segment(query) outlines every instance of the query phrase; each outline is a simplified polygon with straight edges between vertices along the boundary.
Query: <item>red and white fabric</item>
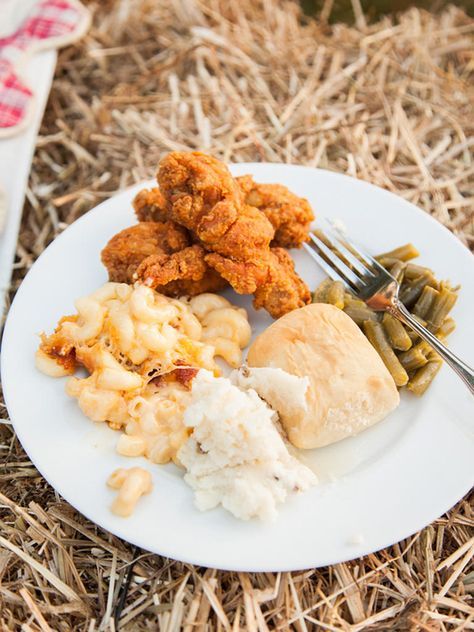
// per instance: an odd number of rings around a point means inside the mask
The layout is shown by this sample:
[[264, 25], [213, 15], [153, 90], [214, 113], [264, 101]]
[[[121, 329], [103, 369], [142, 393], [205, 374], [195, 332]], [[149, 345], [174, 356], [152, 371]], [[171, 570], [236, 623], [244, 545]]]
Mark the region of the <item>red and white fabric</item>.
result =
[[[28, 122], [34, 102], [34, 95], [32, 91], [21, 78], [21, 66], [29, 55], [41, 49], [64, 46], [80, 38], [86, 31], [90, 22], [89, 12], [76, 0], [41, 0], [31, 3], [28, 14], [22, 16], [21, 23], [17, 25], [14, 31], [7, 34], [3, 33], [0, 39], [0, 138], [11, 135], [21, 130]], [[0, 0], [0, 21], [2, 18], [2, 0]]]

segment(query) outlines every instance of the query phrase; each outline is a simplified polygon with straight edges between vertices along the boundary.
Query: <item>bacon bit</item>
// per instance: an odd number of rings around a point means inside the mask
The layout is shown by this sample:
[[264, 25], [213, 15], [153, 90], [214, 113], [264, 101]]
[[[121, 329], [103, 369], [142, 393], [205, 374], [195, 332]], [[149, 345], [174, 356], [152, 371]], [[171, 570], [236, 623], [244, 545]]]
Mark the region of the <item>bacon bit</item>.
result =
[[67, 343], [56, 334], [54, 334], [48, 337], [43, 334], [40, 348], [44, 353], [66, 369], [69, 372], [74, 372], [77, 365], [75, 349], [70, 343]]
[[190, 383], [198, 373], [198, 369], [193, 368], [189, 367], [182, 367], [184, 368], [175, 369], [177, 381], [190, 389]]
[[199, 369], [193, 368], [188, 365], [185, 361], [177, 359], [176, 365], [183, 368], [175, 369], [176, 377], [177, 381], [190, 389], [190, 383], [194, 378], [197, 374]]
[[167, 373], [151, 379], [150, 383], [158, 386], [172, 382], [178, 382], [187, 388], [191, 388], [191, 382], [197, 374], [199, 369], [191, 367], [181, 360], [176, 361], [178, 367]]
[[74, 371], [77, 365], [76, 360], [75, 350], [74, 348], [69, 351], [65, 354], [63, 350], [58, 351], [54, 348], [49, 351], [48, 355], [61, 365], [68, 371]]
[[160, 386], [164, 384], [168, 380], [164, 379], [170, 374], [165, 374], [167, 375], [159, 375], [149, 380], [149, 384], [152, 384], [156, 386]]

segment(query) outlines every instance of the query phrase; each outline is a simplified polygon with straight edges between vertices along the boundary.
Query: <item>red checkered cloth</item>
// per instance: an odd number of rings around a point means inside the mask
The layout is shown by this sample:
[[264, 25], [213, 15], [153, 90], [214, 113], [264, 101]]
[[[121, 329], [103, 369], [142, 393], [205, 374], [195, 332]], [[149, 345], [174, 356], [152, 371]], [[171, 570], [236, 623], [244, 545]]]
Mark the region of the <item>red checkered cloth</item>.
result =
[[20, 79], [15, 70], [15, 63], [30, 49], [49, 45], [52, 47], [66, 43], [67, 36], [73, 34], [77, 29], [79, 24], [84, 21], [84, 8], [66, 0], [43, 0], [34, 6], [30, 14], [16, 32], [0, 39], [0, 132], [20, 126], [26, 119], [31, 105], [33, 94], [29, 87]]
[[0, 59], [0, 128], [12, 128], [20, 125], [27, 113], [33, 93], [19, 78], [14, 71], [12, 63], [5, 59]]

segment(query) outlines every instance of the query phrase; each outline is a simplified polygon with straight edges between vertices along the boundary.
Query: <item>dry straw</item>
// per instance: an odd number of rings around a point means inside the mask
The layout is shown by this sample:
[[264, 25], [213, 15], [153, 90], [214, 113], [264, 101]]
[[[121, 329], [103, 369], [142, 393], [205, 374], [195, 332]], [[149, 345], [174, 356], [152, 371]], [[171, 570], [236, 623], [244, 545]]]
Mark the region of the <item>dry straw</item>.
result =
[[[338, 170], [373, 182], [410, 200], [445, 224], [467, 245], [474, 246], [473, 83], [473, 22], [460, 10], [451, 7], [437, 17], [412, 8], [393, 23], [389, 19], [368, 26], [358, 1], [353, 3], [358, 27], [304, 21], [296, 3], [282, 0], [121, 0], [88, 4], [94, 13], [93, 28], [82, 42], [62, 52], [35, 155], [16, 260], [12, 292], [45, 246], [69, 223], [116, 190], [153, 174], [159, 156], [172, 149], [204, 149], [228, 161], [259, 160], [291, 162]], [[33, 467], [15, 437], [2, 406], [0, 432], [1, 485], [0, 506], [0, 628], [7, 630], [115, 630], [114, 615], [123, 579], [128, 574], [129, 587], [120, 616], [120, 630], [223, 630], [416, 630], [430, 632], [474, 629], [473, 510], [468, 498], [423, 531], [397, 545], [354, 562], [300, 573], [235, 574], [197, 568], [138, 551], [88, 522], [57, 496]], [[329, 16], [332, 2], [325, 2], [323, 12]]]

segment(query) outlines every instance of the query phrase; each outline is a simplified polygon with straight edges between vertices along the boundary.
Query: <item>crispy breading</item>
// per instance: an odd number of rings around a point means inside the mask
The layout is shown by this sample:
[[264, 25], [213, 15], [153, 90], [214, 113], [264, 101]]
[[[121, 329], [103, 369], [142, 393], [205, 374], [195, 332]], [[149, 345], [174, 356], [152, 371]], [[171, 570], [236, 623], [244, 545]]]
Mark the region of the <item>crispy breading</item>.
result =
[[190, 244], [189, 238], [185, 229], [171, 221], [164, 222], [143, 222], [125, 229], [113, 236], [102, 251], [101, 259], [108, 271], [110, 281], [130, 283], [138, 266], [145, 258], [158, 252], [170, 254], [181, 250]]
[[292, 257], [282, 248], [273, 248], [256, 260], [238, 261], [213, 253], [206, 254], [205, 261], [228, 281], [236, 292], [242, 294], [254, 293], [254, 298], [253, 304], [256, 309], [265, 308], [274, 318], [278, 318], [288, 312], [308, 304], [312, 298], [306, 285], [295, 272]]
[[140, 281], [159, 292], [171, 296], [180, 296], [184, 295], [193, 296], [201, 293], [218, 291], [226, 286], [226, 281], [205, 263], [205, 250], [200, 246], [194, 245], [171, 254], [160, 253], [149, 256], [139, 265], [134, 275], [134, 280]]
[[308, 201], [292, 193], [286, 186], [278, 184], [257, 184], [249, 174], [235, 178], [243, 194], [245, 202], [263, 212], [274, 228], [275, 234], [271, 245], [289, 248], [299, 248], [303, 242], [308, 241], [308, 234], [311, 223], [314, 219], [314, 214]]
[[[308, 232], [314, 217], [311, 207], [306, 199], [300, 197], [291, 192], [286, 186], [278, 184], [260, 184], [255, 182], [250, 174], [234, 178], [242, 194], [242, 202], [263, 212], [274, 228], [275, 233], [271, 246], [279, 246], [287, 248], [300, 247], [302, 243], [308, 240]], [[139, 221], [163, 221], [169, 218], [169, 212], [165, 198], [158, 187], [150, 189], [145, 189], [139, 192], [133, 201], [133, 205]]]
[[172, 152], [161, 161], [157, 176], [159, 187], [139, 192], [132, 202], [140, 224], [116, 235], [103, 250], [102, 259], [113, 279], [129, 282], [140, 281], [167, 295], [190, 295], [222, 289], [228, 281], [236, 291], [242, 294], [254, 294], [254, 307], [263, 307], [276, 318], [311, 301], [309, 290], [296, 273], [291, 257], [280, 246], [270, 249], [270, 245], [300, 246], [306, 239], [312, 212], [307, 201], [295, 195], [282, 185], [258, 185], [249, 175], [234, 179], [225, 165], [216, 159], [200, 152]]
[[200, 152], [172, 152], [161, 161], [157, 176], [160, 189], [168, 205], [169, 217], [194, 233], [206, 249], [224, 256], [237, 257], [244, 259], [258, 256], [262, 250], [267, 250], [274, 234], [273, 227], [263, 214], [256, 209], [244, 203], [240, 189], [225, 165], [216, 159]]
[[[183, 296], [192, 297], [204, 293], [217, 293], [229, 286], [227, 281], [211, 268], [206, 265], [206, 271], [203, 277], [198, 280], [187, 279], [183, 278], [175, 281], [171, 281], [165, 285], [157, 285], [154, 289], [158, 292], [167, 296], [178, 298]], [[178, 257], [181, 253], [177, 253], [169, 256], [173, 258]]]
[[[131, 283], [145, 275], [150, 285], [160, 292], [169, 296], [194, 295], [204, 292], [218, 291], [226, 286], [226, 282], [213, 270], [208, 267], [204, 260], [204, 250], [200, 247], [192, 247], [186, 229], [170, 221], [164, 222], [141, 222], [118, 233], [110, 240], [101, 253], [101, 259], [108, 271], [110, 281]], [[163, 271], [159, 270], [161, 264]]]
[[264, 308], [275, 318], [278, 318], [288, 312], [306, 305], [311, 302], [311, 294], [306, 284], [298, 275], [295, 271], [293, 260], [287, 251], [282, 248], [271, 248], [271, 263], [268, 268], [268, 276], [266, 282], [260, 284], [255, 293], [255, 297], [253, 302], [255, 309]]
[[138, 192], [132, 202], [133, 207], [137, 217], [140, 222], [146, 222], [150, 221], [157, 222], [161, 222], [169, 220], [165, 199], [158, 187], [150, 189], [144, 189]]

